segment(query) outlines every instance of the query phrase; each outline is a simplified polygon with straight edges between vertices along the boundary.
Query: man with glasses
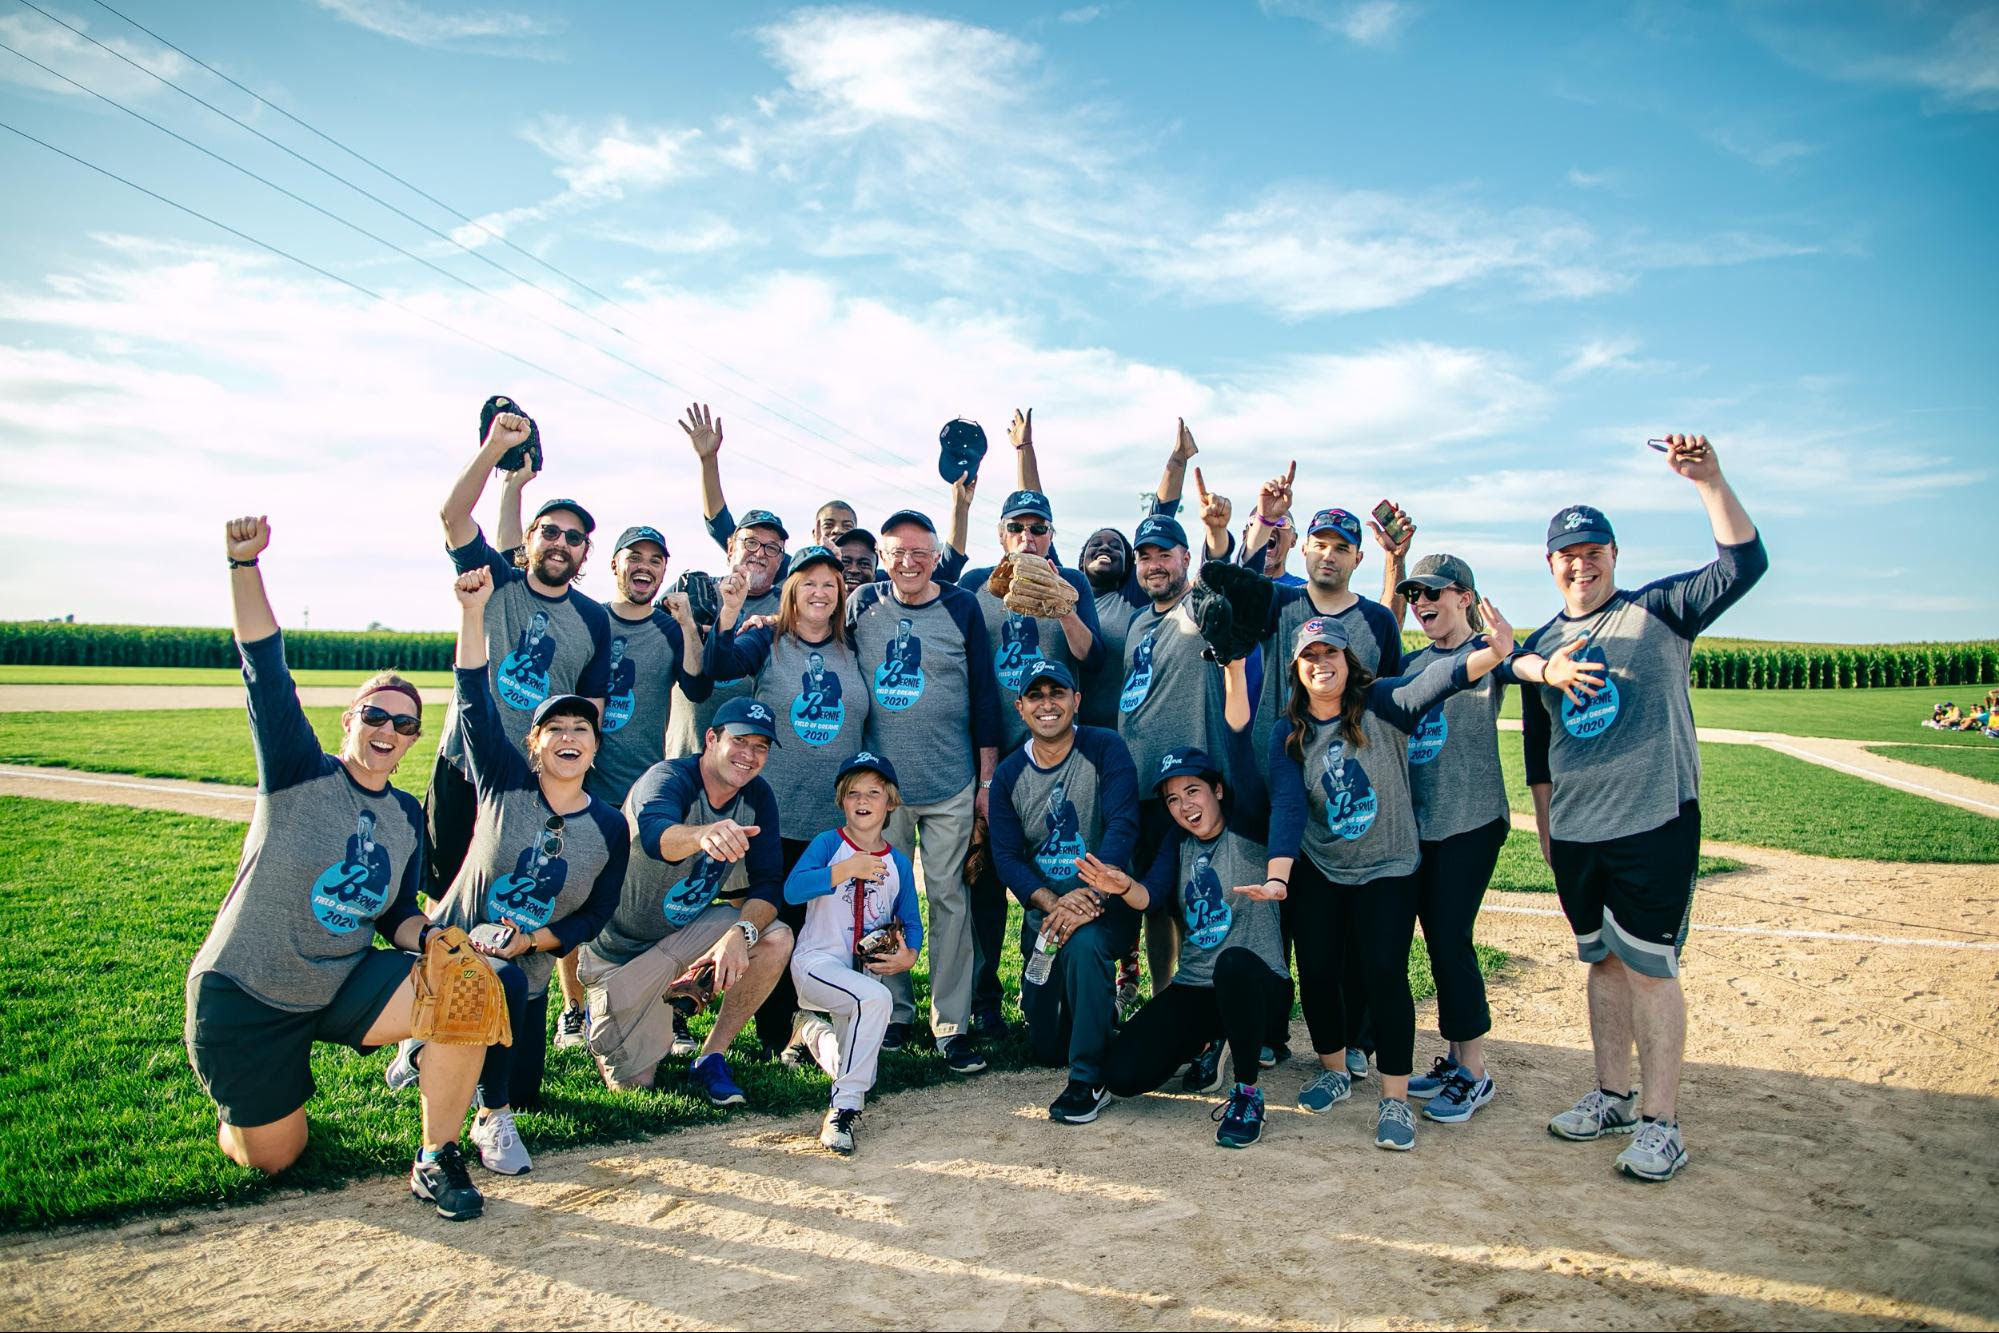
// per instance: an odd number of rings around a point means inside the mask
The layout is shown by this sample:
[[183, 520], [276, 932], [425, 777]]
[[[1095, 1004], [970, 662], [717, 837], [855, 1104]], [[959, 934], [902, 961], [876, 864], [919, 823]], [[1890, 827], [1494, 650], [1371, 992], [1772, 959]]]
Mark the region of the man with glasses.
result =
[[[919, 874], [929, 906], [926, 942], [930, 954], [932, 1032], [952, 1071], [971, 1075], [987, 1067], [970, 1040], [970, 1014], [976, 958], [968, 889], [962, 875], [975, 818], [984, 818], [1001, 732], [991, 641], [977, 598], [960, 588], [937, 582], [938, 536], [933, 521], [915, 510], [901, 510], [883, 524], [881, 550], [889, 579], [861, 587], [849, 596], [846, 625], [874, 693], [867, 736], [870, 751], [900, 756], [903, 802], [888, 827], [891, 843], [920, 852]], [[914, 1018], [913, 989], [906, 975], [889, 980], [896, 1001], [884, 1049], [900, 1047]]]
[[634, 845], [618, 906], [599, 937], [579, 950], [579, 973], [590, 1001], [589, 1045], [607, 1085], [613, 1089], [652, 1088], [658, 1063], [674, 1050], [679, 1032], [671, 999], [682, 989], [723, 994], [723, 1004], [688, 1077], [717, 1106], [741, 1105], [747, 1098], [732, 1078], [724, 1053], [788, 967], [793, 932], [778, 919], [783, 873], [776, 797], [761, 773], [776, 738], [775, 714], [755, 698], [737, 698], [717, 709], [700, 754], [657, 763], [633, 786], [624, 808]]
[[[526, 416], [502, 412], [494, 417], [486, 438], [456, 480], [440, 511], [453, 568], [461, 574], [483, 565], [493, 572], [494, 590], [484, 609], [484, 630], [491, 687], [508, 741], [521, 750], [535, 709], [546, 699], [573, 693], [590, 700], [601, 712], [608, 688], [610, 623], [604, 608], [572, 587], [588, 556], [594, 523], [587, 510], [572, 500], [552, 499], [536, 509], [521, 550], [510, 558], [491, 547], [471, 515], [488, 477], [507, 450], [526, 441], [531, 427]], [[447, 716], [425, 804], [429, 838], [431, 895], [438, 898], [456, 876], [470, 844], [478, 804], [466, 760], [456, 703]]]

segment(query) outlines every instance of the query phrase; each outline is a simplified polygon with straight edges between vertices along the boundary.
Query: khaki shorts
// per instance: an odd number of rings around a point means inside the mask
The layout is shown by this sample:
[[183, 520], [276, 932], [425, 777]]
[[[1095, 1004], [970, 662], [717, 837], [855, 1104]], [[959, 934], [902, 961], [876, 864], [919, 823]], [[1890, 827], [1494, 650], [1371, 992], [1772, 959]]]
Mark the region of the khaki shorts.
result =
[[618, 1087], [639, 1086], [671, 1049], [673, 1038], [673, 1008], [663, 1000], [670, 983], [714, 947], [741, 917], [738, 907], [713, 903], [681, 928], [622, 965], [607, 962], [588, 944], [578, 952], [578, 978], [585, 988], [590, 1017], [587, 1046], [601, 1061], [608, 1080]]

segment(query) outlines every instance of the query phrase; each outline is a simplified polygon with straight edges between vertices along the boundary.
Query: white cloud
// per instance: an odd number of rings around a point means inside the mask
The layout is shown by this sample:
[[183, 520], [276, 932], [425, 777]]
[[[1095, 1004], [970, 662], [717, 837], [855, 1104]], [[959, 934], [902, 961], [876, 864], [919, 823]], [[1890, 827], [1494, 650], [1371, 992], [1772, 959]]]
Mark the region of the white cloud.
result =
[[1381, 46], [1391, 45], [1415, 15], [1415, 7], [1404, 0], [1353, 0], [1347, 3], [1333, 3], [1329, 0], [1259, 0], [1259, 7], [1266, 15], [1304, 20], [1358, 45]]
[[1658, 368], [1659, 363], [1638, 360], [1635, 355], [1641, 344], [1635, 336], [1618, 335], [1590, 339], [1571, 349], [1568, 360], [1556, 375], [1556, 380], [1570, 380], [1604, 370], [1625, 372]]
[[600, 228], [593, 233], [602, 238], [656, 253], [677, 255], [710, 254], [747, 245], [755, 239], [722, 218], [708, 218], [673, 227], [649, 228]]
[[[143, 46], [119, 36], [98, 36], [99, 41], [143, 68], [138, 69], [73, 33], [38, 17], [15, 13], [0, 16], [0, 40], [39, 62], [111, 98], [128, 102], [165, 90], [162, 84], [146, 72], [183, 83], [193, 66], [177, 53], [162, 48]], [[71, 97], [88, 96], [76, 87], [53, 77], [11, 55], [0, 53], [0, 80]], [[63, 13], [63, 20], [87, 31], [89, 25], [79, 17]]]
[[963, 125], [985, 122], [995, 108], [1022, 100], [1021, 82], [1040, 55], [1035, 47], [999, 32], [955, 21], [871, 10], [825, 9], [801, 11], [759, 33], [792, 88], [810, 99], [848, 133], [882, 122]]
[[1932, 95], [1944, 109], [1967, 111], [1999, 111], [1999, 9], [1981, 5], [1959, 15], [1947, 31], [1919, 49], [1864, 50], [1844, 35], [1813, 28], [1764, 26], [1762, 36], [1780, 56], [1823, 77], [1848, 82], [1910, 88]]
[[1569, 184], [1579, 189], [1598, 189], [1610, 187], [1619, 181], [1619, 173], [1612, 171], [1586, 171], [1580, 168], [1573, 167], [1565, 174]]
[[687, 172], [689, 148], [701, 138], [700, 130], [652, 128], [635, 129], [621, 116], [591, 129], [566, 118], [550, 116], [522, 130], [523, 137], [555, 161], [555, 175], [565, 183], [565, 189], [539, 202], [493, 213], [454, 229], [453, 238], [460, 244], [473, 248], [491, 239], [490, 233], [505, 235], [522, 225], [623, 200], [629, 193], [655, 190]]
[[1802, 141], [1773, 138], [1754, 130], [1742, 127], [1724, 127], [1710, 135], [1711, 140], [1726, 151], [1766, 170], [1780, 168], [1821, 151], [1823, 146]]
[[1086, 24], [1104, 16], [1108, 11], [1108, 6], [1095, 4], [1065, 10], [1058, 15], [1058, 22], [1066, 24]]
[[564, 24], [508, 11], [468, 11], [441, 13], [424, 8], [413, 0], [314, 0], [319, 6], [345, 21], [381, 35], [428, 47], [451, 47], [470, 43], [484, 54], [508, 54], [542, 59], [547, 54], [527, 40], [560, 33]]

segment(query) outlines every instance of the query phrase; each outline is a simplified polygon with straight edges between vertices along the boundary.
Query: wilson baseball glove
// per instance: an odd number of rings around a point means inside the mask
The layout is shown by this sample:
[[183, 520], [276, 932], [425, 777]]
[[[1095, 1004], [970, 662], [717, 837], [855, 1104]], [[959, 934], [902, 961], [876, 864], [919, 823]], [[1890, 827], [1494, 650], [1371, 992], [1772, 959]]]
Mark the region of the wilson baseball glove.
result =
[[1223, 665], [1247, 656], [1257, 645], [1268, 620], [1275, 584], [1261, 574], [1224, 561], [1207, 561], [1202, 567], [1200, 579], [1189, 591], [1188, 608], [1209, 647], [1203, 655]]
[[1010, 612], [1040, 618], [1059, 618], [1073, 612], [1078, 600], [1077, 592], [1047, 559], [1026, 552], [1007, 556], [994, 571], [987, 584], [987, 590], [1000, 599]]
[[447, 926], [433, 933], [410, 973], [415, 993], [411, 1027], [414, 1038], [446, 1045], [512, 1045], [512, 1035], [503, 986], [483, 956], [474, 951], [466, 932], [457, 926]]

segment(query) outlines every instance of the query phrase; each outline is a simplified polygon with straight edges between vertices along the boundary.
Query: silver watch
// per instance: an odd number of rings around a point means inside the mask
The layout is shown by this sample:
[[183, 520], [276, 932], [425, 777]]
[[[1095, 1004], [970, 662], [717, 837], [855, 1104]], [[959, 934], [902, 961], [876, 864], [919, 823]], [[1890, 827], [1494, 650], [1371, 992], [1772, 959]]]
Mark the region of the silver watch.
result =
[[748, 946], [754, 948], [760, 940], [761, 933], [755, 924], [745, 919], [739, 919], [734, 925], [744, 936]]

